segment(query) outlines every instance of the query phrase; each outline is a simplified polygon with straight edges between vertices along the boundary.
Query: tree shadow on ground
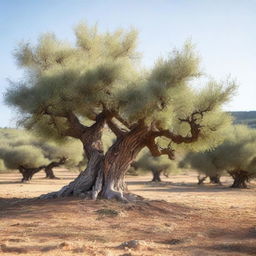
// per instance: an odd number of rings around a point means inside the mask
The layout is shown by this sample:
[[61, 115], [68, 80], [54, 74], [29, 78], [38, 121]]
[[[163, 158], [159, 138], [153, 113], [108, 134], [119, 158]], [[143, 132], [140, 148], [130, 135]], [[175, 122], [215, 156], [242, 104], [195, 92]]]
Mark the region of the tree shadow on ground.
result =
[[18, 181], [0, 181], [0, 185], [3, 184], [1, 185], [7, 184], [5, 185], [12, 184], [24, 184], [26, 183], [22, 183], [21, 180], [16, 180]]
[[[186, 183], [180, 182], [182, 183], [164, 182], [153, 182], [134, 181], [130, 182], [127, 182], [128, 186], [131, 185], [135, 186], [138, 185], [144, 185], [144, 188], [134, 188], [133, 191], [143, 191], [174, 192], [196, 192], [196, 193], [200, 192], [204, 193], [207, 192], [212, 193], [221, 192], [225, 192], [234, 191], [234, 189], [226, 185], [213, 185], [211, 184], [199, 185], [195, 183]], [[237, 190], [236, 188], [235, 191]]]
[[149, 200], [142, 198], [136, 202], [124, 203], [113, 200], [100, 199], [95, 201], [87, 199], [82, 199], [78, 197], [68, 197], [64, 198], [59, 198], [53, 199], [41, 200], [37, 198], [0, 198], [0, 218], [5, 219], [11, 219], [16, 217], [28, 219], [37, 215], [47, 217], [49, 213], [54, 215], [56, 211], [62, 214], [63, 213], [68, 212], [68, 207], [73, 208], [81, 210], [83, 212], [90, 211], [99, 207], [105, 207], [109, 208], [113, 207], [121, 210], [128, 211], [135, 211], [139, 212], [143, 216], [147, 216], [150, 212], [153, 214], [163, 215], [167, 214], [171, 215], [176, 214], [174, 210], [178, 211], [180, 216], [184, 214], [189, 212], [190, 208], [189, 206], [185, 206], [181, 204], [175, 203], [170, 203], [163, 200]]
[[[203, 249], [209, 251], [217, 251], [223, 253], [222, 255], [226, 255], [226, 253], [241, 253], [244, 255], [251, 255], [255, 256], [256, 254], [256, 246], [252, 244], [238, 243], [221, 243], [210, 246], [201, 247], [199, 246], [193, 248], [199, 249]], [[188, 249], [191, 250], [191, 247]], [[233, 254], [229, 254], [227, 255], [231, 255]], [[214, 255], [216, 255], [215, 253]]]

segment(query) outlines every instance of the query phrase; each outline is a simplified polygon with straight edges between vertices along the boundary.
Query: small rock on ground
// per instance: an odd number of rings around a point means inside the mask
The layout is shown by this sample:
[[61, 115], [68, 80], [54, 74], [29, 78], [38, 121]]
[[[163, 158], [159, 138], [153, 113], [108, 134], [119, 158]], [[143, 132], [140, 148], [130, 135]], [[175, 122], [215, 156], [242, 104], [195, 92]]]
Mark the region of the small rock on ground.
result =
[[132, 240], [124, 242], [117, 247], [117, 248], [122, 249], [127, 249], [125, 248], [134, 249], [138, 249], [143, 243], [143, 241], [135, 240]]
[[127, 253], [119, 255], [120, 256], [132, 256], [132, 254], [130, 253]]

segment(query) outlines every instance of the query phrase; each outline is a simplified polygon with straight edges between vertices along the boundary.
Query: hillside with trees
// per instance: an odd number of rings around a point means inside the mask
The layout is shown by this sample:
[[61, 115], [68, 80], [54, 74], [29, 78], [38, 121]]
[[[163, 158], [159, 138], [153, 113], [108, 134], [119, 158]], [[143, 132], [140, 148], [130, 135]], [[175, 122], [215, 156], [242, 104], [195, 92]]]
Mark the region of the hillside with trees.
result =
[[234, 117], [234, 123], [237, 124], [242, 124], [247, 125], [252, 128], [256, 128], [256, 111], [234, 111], [229, 113]]

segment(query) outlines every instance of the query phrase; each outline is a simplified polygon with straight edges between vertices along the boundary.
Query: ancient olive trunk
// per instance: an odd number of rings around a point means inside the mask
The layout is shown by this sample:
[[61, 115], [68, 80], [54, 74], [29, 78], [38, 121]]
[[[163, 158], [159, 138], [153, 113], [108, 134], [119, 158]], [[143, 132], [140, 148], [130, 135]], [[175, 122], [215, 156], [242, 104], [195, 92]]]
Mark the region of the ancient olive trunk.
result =
[[233, 188], [247, 188], [247, 182], [249, 182], [249, 176], [248, 172], [241, 170], [233, 170], [235, 171], [230, 171], [229, 173], [233, 179], [234, 180], [232, 185], [230, 186]]

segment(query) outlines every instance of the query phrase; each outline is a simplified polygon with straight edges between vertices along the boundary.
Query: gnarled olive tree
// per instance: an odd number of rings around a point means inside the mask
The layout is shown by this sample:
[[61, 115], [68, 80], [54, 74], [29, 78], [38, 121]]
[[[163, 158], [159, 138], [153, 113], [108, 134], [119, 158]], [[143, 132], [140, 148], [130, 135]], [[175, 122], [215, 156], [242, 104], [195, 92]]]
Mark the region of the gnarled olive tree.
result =
[[[86, 169], [72, 182], [57, 192], [52, 193], [44, 197], [58, 197], [87, 193], [94, 199], [99, 195], [107, 199], [115, 198], [125, 200], [123, 193], [125, 173], [137, 155], [146, 146], [154, 156], [165, 154], [172, 158], [176, 145], [190, 144], [194, 147], [208, 148], [219, 143], [219, 131], [229, 123], [230, 117], [221, 111], [221, 105], [229, 99], [234, 90], [234, 82], [229, 82], [226, 86], [215, 81], [209, 81], [205, 88], [195, 90], [191, 84], [200, 76], [199, 65], [199, 59], [188, 42], [181, 51], [175, 50], [166, 58], [158, 60], [153, 68], [149, 70], [142, 70], [139, 65], [139, 55], [136, 50], [137, 33], [133, 30], [127, 32], [120, 30], [110, 33], [99, 33], [96, 27], [91, 28], [82, 24], [75, 29], [76, 44], [72, 45], [61, 41], [51, 34], [46, 34], [40, 38], [37, 45], [23, 44], [16, 50], [16, 57], [19, 65], [28, 72], [23, 81], [10, 87], [6, 94], [6, 101], [9, 105], [14, 106], [23, 114], [23, 119], [19, 122], [28, 128], [37, 130], [48, 137], [62, 137], [69, 136], [79, 139], [83, 144], [84, 151], [88, 161]], [[103, 151], [102, 135], [106, 124], [116, 136], [116, 139], [107, 151]], [[164, 149], [158, 146], [158, 138], [164, 138], [169, 141]]]

